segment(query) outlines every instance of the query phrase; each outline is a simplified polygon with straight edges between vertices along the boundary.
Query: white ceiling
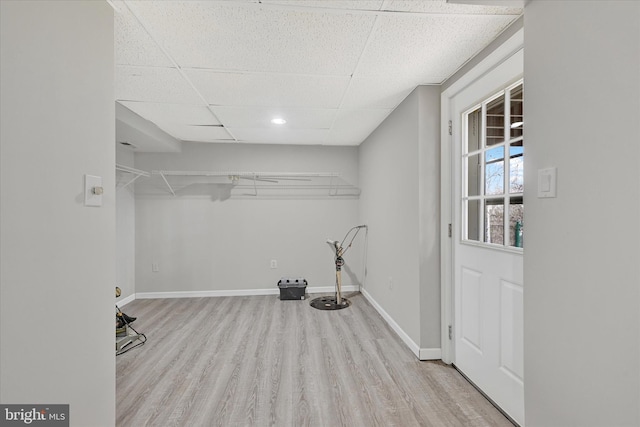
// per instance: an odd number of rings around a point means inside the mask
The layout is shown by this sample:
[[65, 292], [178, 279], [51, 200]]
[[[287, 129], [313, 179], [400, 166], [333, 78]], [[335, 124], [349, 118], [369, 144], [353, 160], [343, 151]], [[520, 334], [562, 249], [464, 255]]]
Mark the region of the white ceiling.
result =
[[[116, 98], [119, 103], [180, 141], [210, 142], [345, 145], [359, 145], [417, 85], [442, 83], [475, 54], [487, 45], [522, 13], [522, 8], [448, 3], [444, 0], [232, 0], [210, 1], [113, 1], [115, 17]], [[162, 146], [128, 140], [141, 151], [163, 151]], [[269, 121], [278, 115], [288, 121], [283, 125], [274, 125]]]

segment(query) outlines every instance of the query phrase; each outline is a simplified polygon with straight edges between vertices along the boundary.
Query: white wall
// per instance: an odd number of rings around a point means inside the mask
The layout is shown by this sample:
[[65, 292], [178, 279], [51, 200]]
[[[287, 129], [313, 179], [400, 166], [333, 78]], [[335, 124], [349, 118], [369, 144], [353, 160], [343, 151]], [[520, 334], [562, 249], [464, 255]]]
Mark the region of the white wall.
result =
[[[122, 292], [121, 297], [115, 302], [128, 301], [135, 293], [135, 197], [133, 184], [123, 187], [132, 177], [129, 173], [116, 173], [116, 178], [117, 182], [116, 201], [116, 283], [120, 288]], [[116, 163], [126, 166], [134, 167], [134, 154], [133, 150], [120, 144], [116, 144]], [[141, 177], [137, 179], [145, 179]]]
[[[114, 104], [113, 10], [106, 2], [80, 1], [58, 2], [1, 1], [0, 6], [0, 79], [1, 83], [0, 142], [0, 234], [0, 402], [5, 403], [37, 404], [70, 403], [71, 426], [113, 426], [115, 422], [115, 375], [113, 297], [115, 277]], [[83, 207], [84, 173], [102, 176], [105, 190], [103, 208]]]
[[[640, 2], [530, 1], [525, 10], [525, 83], [526, 139], [525, 181], [526, 231], [524, 322], [525, 378], [525, 415], [527, 426], [639, 426], [640, 419], [640, 182]], [[557, 199], [537, 199], [537, 170], [546, 167], [558, 167]]]
[[440, 348], [440, 329], [439, 222], [439, 103], [440, 87], [417, 87], [360, 146], [360, 183], [362, 190], [360, 202], [360, 221], [369, 224], [369, 243], [367, 257], [367, 274], [365, 291], [371, 296], [407, 336], [420, 348]]
[[[350, 227], [357, 225], [358, 200], [334, 198], [292, 198], [268, 199], [259, 197], [244, 199], [228, 198], [216, 186], [195, 186], [178, 193], [177, 197], [168, 194], [160, 177], [155, 176], [136, 185], [136, 293], [163, 292], [277, 290], [276, 283], [283, 276], [306, 277], [310, 287], [335, 286], [335, 270], [332, 251], [325, 239], [341, 239]], [[357, 184], [358, 168], [357, 147], [287, 146], [273, 145], [184, 143], [182, 152], [177, 154], [136, 154], [136, 167], [143, 170], [295, 172], [340, 172], [349, 183]], [[364, 240], [361, 234], [345, 258], [347, 263], [343, 280], [343, 285], [358, 285], [363, 270], [362, 255]], [[270, 269], [271, 259], [278, 260], [278, 269]], [[159, 272], [152, 272], [152, 264], [158, 262]]]

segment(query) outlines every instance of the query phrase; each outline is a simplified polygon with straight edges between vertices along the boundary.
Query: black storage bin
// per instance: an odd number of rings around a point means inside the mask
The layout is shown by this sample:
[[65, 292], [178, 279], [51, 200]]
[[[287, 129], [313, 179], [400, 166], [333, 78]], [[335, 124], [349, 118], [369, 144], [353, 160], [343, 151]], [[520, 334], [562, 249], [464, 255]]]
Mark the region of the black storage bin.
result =
[[280, 300], [304, 300], [306, 291], [307, 281], [303, 278], [288, 278], [282, 277], [278, 283], [278, 286], [280, 290]]

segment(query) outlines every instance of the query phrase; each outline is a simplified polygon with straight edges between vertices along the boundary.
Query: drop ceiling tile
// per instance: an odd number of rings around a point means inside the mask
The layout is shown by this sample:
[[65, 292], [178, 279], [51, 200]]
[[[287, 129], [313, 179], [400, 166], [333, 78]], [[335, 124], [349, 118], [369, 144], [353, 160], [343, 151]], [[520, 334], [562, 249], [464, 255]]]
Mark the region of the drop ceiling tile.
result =
[[141, 2], [129, 2], [129, 7], [145, 22], [151, 33], [181, 67], [237, 71], [258, 71], [342, 75], [350, 75], [355, 67], [376, 17], [363, 14], [343, 14], [270, 7], [265, 5], [235, 2]]
[[425, 13], [446, 14], [485, 14], [489, 15], [496, 14], [502, 14], [519, 15], [523, 12], [521, 8], [508, 7], [502, 6], [494, 6], [446, 3], [446, 0], [423, 0], [419, 1], [411, 0], [392, 0], [385, 4], [385, 9], [388, 10]]
[[154, 123], [179, 123], [189, 125], [219, 125], [220, 123], [209, 109], [204, 106], [180, 104], [154, 103], [142, 102], [120, 101], [120, 103], [142, 117]]
[[358, 67], [357, 76], [389, 76], [393, 78], [407, 76], [417, 79], [416, 84], [441, 83], [470, 58], [488, 44], [518, 16], [511, 15], [484, 16], [480, 15], [427, 15], [421, 16], [400, 14], [380, 16], [371, 39]]
[[119, 4], [118, 10], [114, 15], [114, 31], [115, 59], [116, 65], [139, 65], [165, 67], [171, 67], [173, 64], [135, 18], [125, 4]]
[[329, 134], [328, 143], [340, 145], [358, 145], [368, 137], [372, 131], [376, 129], [393, 110], [391, 109], [346, 109], [339, 111], [335, 122]]
[[261, 73], [231, 73], [189, 69], [184, 72], [209, 104], [216, 105], [239, 106], [265, 106], [337, 108], [351, 79], [347, 76], [328, 76]]
[[354, 10], [379, 10], [385, 0], [333, 0], [329, 1], [325, 0], [262, 0], [262, 4], [271, 4], [297, 7], [316, 8], [324, 8]]
[[123, 101], [138, 101], [183, 104], [198, 104], [202, 105], [202, 101], [193, 89], [182, 76], [178, 70], [174, 68], [116, 66], [116, 100]]
[[[170, 1], [129, 1], [123, 4], [115, 0], [122, 12], [116, 19], [116, 97], [126, 106], [178, 139], [202, 142], [238, 141], [295, 144], [358, 145], [419, 84], [441, 83], [521, 14], [521, 9], [458, 4], [447, 4], [445, 0], [298, 0]], [[186, 76], [200, 93], [201, 97], [164, 54], [156, 42], [172, 55]], [[289, 121], [282, 127], [269, 123], [277, 113]], [[216, 125], [220, 123], [226, 127], [192, 125]], [[386, 13], [395, 10], [402, 13]]]
[[284, 144], [305, 145], [312, 145], [323, 144], [327, 139], [329, 132], [327, 129], [278, 129], [256, 128], [229, 128], [229, 132], [237, 138], [239, 142], [256, 143]]
[[[301, 108], [281, 108], [259, 107], [218, 107], [211, 107], [218, 118], [226, 127], [233, 128], [254, 128], [283, 130], [308, 129], [329, 129], [333, 122], [336, 114], [336, 110], [329, 109]], [[276, 117], [280, 117], [288, 121], [283, 125], [276, 125], [271, 123], [271, 120]]]
[[416, 78], [407, 78], [399, 79], [396, 77], [382, 76], [353, 77], [352, 81], [343, 101], [342, 108], [355, 109], [379, 108], [386, 109], [395, 108], [417, 85]]
[[163, 130], [178, 139], [183, 141], [206, 142], [218, 142], [223, 141], [234, 142], [233, 138], [225, 128], [216, 126], [195, 126], [172, 123], [165, 123], [164, 125], [160, 124], [159, 125]]

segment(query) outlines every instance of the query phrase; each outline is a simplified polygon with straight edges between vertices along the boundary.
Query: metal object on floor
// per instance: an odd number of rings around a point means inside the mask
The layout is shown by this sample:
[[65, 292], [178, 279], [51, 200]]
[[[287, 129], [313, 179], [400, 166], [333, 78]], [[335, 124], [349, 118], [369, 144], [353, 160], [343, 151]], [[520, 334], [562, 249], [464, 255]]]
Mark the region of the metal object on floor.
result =
[[[135, 330], [131, 325], [136, 319], [136, 317], [131, 317], [122, 312], [116, 303], [115, 307], [116, 309], [116, 343], [116, 356], [124, 353], [145, 343], [147, 339], [145, 335]], [[116, 298], [121, 296], [121, 289], [116, 287], [115, 292]]]
[[341, 302], [338, 304], [336, 297], [332, 296], [324, 296], [313, 299], [310, 303], [311, 306], [317, 309], [322, 310], [337, 310], [349, 307], [351, 304], [349, 300], [345, 298], [341, 298]]
[[116, 353], [121, 353], [128, 346], [135, 343], [139, 340], [143, 343], [143, 335], [135, 332], [132, 328], [126, 325], [122, 328], [116, 328]]
[[[328, 239], [326, 242], [332, 245], [335, 251], [336, 286], [336, 289], [335, 297], [327, 296], [316, 298], [309, 303], [314, 308], [322, 310], [337, 310], [349, 307], [350, 303], [348, 300], [342, 297], [342, 290], [341, 269], [345, 262], [343, 256], [351, 246], [360, 229], [367, 228], [366, 224], [349, 229], [342, 242], [334, 241]], [[355, 233], [349, 242], [346, 248], [342, 246], [354, 229]]]

